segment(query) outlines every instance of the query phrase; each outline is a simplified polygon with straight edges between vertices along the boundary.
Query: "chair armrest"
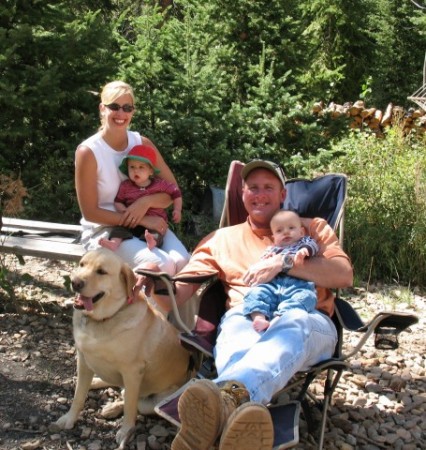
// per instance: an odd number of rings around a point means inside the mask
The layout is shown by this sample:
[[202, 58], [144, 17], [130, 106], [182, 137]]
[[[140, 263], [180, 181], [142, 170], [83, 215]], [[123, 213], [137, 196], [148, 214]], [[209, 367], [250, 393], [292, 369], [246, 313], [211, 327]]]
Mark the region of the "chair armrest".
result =
[[201, 284], [210, 280], [214, 279], [216, 275], [215, 273], [200, 273], [196, 275], [186, 276], [179, 276], [179, 275], [172, 277], [168, 273], [164, 272], [159, 272], [143, 268], [136, 268], [135, 273], [147, 276], [156, 280], [160, 280], [166, 282], [172, 283], [177, 281], [185, 283]]
[[340, 298], [335, 298], [335, 313], [343, 329], [350, 331], [358, 331], [363, 328], [365, 324], [350, 303]]
[[349, 303], [342, 299], [336, 298], [336, 315], [343, 329], [353, 332], [357, 332], [363, 334], [359, 341], [347, 354], [343, 355], [344, 359], [352, 356], [359, 351], [370, 336], [375, 332], [375, 344], [376, 348], [385, 349], [394, 349], [398, 347], [398, 335], [403, 331], [407, 330], [408, 327], [418, 322], [418, 317], [414, 314], [399, 312], [389, 312], [385, 311], [377, 313], [368, 323], [364, 323], [357, 313]]
[[175, 282], [179, 281], [180, 282], [196, 284], [202, 284], [208, 281], [215, 279], [216, 275], [213, 273], [203, 273], [192, 276], [177, 276], [173, 277], [165, 272], [159, 272], [142, 268], [136, 268], [135, 273], [154, 279], [154, 293], [158, 295], [168, 295], [170, 298], [170, 303], [172, 308], [173, 314], [180, 329], [189, 335], [193, 335], [193, 332], [186, 326], [181, 317], [177, 305], [175, 294]]
[[182, 332], [179, 336], [181, 342], [184, 347], [190, 351], [198, 350], [208, 357], [213, 357], [213, 345], [209, 341], [205, 339], [201, 336], [194, 333], [190, 334]]

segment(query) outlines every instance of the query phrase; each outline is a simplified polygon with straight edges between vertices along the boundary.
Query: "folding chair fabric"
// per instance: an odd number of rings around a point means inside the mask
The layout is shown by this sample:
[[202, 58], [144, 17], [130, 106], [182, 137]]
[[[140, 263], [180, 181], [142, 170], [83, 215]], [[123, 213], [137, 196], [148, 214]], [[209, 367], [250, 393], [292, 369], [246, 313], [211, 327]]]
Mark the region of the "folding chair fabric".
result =
[[229, 169], [225, 191], [225, 201], [219, 226], [220, 228], [244, 222], [247, 218], [248, 214], [242, 201], [242, 179], [241, 174], [244, 164], [239, 161], [232, 161]]
[[320, 217], [326, 220], [335, 231], [342, 217], [347, 193], [347, 179], [345, 175], [341, 174], [327, 174], [318, 177], [311, 180], [299, 178], [287, 180], [286, 185], [287, 194], [283, 207], [297, 212], [300, 216], [309, 218]]

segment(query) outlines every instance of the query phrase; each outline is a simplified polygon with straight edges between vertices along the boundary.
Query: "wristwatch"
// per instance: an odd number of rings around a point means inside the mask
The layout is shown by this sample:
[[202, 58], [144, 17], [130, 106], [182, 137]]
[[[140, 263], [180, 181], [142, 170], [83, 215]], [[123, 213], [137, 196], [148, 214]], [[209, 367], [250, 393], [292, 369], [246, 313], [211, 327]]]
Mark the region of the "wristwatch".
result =
[[293, 268], [294, 263], [294, 259], [292, 255], [288, 254], [284, 254], [282, 258], [282, 268], [281, 273], [286, 274], [287, 274], [290, 269]]

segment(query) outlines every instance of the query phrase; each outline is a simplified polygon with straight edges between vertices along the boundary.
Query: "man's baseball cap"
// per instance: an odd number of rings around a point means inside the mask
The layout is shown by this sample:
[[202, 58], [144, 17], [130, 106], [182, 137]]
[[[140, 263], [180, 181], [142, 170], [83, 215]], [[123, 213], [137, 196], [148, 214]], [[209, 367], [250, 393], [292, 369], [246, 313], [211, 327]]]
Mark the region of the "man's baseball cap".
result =
[[130, 151], [126, 157], [124, 157], [118, 169], [128, 177], [128, 168], [127, 163], [129, 159], [136, 160], [148, 164], [153, 168], [154, 174], [158, 174], [160, 171], [156, 166], [156, 154], [155, 150], [151, 147], [144, 145], [135, 145]]
[[257, 159], [251, 161], [244, 166], [241, 173], [243, 180], [245, 180], [251, 172], [255, 169], [262, 168], [271, 171], [282, 183], [285, 187], [285, 174], [281, 166], [273, 162], [264, 160]]

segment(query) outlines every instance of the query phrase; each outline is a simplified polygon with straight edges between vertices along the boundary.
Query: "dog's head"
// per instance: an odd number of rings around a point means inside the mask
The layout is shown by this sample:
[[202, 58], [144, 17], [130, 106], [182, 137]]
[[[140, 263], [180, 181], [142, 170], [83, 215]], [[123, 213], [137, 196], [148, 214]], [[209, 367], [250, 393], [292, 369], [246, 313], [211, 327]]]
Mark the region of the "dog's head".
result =
[[135, 275], [128, 264], [127, 264], [118, 256], [108, 249], [100, 248], [86, 253], [81, 259], [78, 267], [73, 274], [71, 280], [73, 289], [77, 294], [74, 305], [76, 309], [84, 310], [84, 314], [89, 316], [96, 320], [102, 320], [111, 317], [121, 308], [125, 305], [128, 300], [133, 298], [133, 287], [136, 281]]

